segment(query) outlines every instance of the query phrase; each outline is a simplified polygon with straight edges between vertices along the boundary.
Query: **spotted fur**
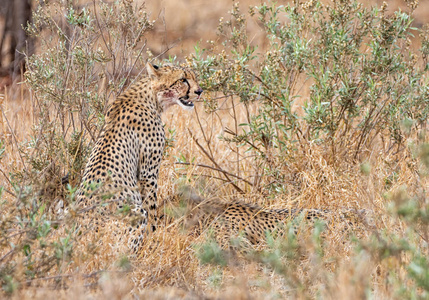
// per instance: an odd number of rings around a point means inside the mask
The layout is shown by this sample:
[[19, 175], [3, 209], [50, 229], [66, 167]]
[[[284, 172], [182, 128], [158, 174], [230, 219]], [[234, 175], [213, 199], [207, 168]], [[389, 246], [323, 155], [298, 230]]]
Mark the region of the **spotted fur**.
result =
[[132, 250], [137, 250], [146, 231], [147, 224], [151, 224], [150, 229], [154, 231], [157, 220], [157, 183], [160, 164], [164, 150], [165, 140], [164, 128], [161, 119], [162, 112], [169, 107], [176, 104], [185, 109], [192, 109], [194, 100], [198, 99], [203, 91], [199, 86], [194, 72], [188, 69], [172, 66], [159, 67], [147, 64], [148, 76], [130, 87], [114, 101], [107, 113], [105, 120], [105, 125], [93, 149], [85, 169], [81, 185], [77, 193], [77, 203], [82, 210], [87, 228], [98, 231], [105, 223], [108, 218], [114, 215], [127, 216], [121, 220], [129, 223], [128, 232], [128, 243]]
[[[296, 219], [313, 223], [317, 220], [324, 222], [329, 228], [344, 231], [352, 231], [356, 233], [362, 229], [373, 226], [372, 214], [369, 210], [345, 209], [340, 209], [336, 211], [324, 209], [279, 209], [267, 210], [255, 205], [250, 205], [240, 201], [236, 201], [229, 203], [216, 198], [204, 199], [188, 187], [183, 187], [180, 192], [180, 196], [191, 206], [191, 225], [196, 221], [199, 225], [201, 229], [213, 228], [216, 235], [227, 237], [227, 241], [233, 235], [244, 233], [245, 237], [253, 244], [257, 244], [266, 240], [266, 233], [280, 232], [287, 227], [288, 223], [296, 221]], [[299, 222], [295, 222], [293, 225], [294, 234], [298, 234], [300, 229]]]

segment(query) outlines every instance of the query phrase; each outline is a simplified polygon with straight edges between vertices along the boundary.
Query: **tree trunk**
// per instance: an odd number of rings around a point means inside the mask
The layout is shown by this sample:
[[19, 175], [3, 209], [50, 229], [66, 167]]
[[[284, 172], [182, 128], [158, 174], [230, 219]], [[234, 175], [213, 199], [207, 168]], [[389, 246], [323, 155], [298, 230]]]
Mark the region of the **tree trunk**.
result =
[[24, 29], [31, 20], [31, 0], [13, 0], [13, 15], [12, 40], [13, 40], [12, 47], [12, 51], [14, 51], [13, 72], [13, 78], [20, 75], [25, 69], [25, 59], [24, 52], [31, 56], [33, 49], [33, 45], [32, 41], [28, 37]]
[[31, 20], [31, 0], [0, 0], [0, 15], [3, 20], [3, 25], [0, 32], [0, 76], [10, 75], [13, 78], [18, 77], [25, 68], [25, 57], [24, 52], [30, 55], [33, 53], [34, 48], [33, 41], [26, 34], [24, 29]]

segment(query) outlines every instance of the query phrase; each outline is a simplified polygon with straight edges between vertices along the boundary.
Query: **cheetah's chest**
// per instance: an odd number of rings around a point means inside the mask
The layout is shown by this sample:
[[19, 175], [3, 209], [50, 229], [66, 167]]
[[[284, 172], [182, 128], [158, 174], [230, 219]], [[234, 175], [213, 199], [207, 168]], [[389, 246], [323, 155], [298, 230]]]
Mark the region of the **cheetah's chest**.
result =
[[165, 145], [165, 134], [161, 119], [158, 115], [157, 117], [152, 119], [139, 130], [137, 130], [139, 138], [139, 154], [138, 177], [139, 180], [146, 177], [154, 175], [159, 167], [162, 157]]

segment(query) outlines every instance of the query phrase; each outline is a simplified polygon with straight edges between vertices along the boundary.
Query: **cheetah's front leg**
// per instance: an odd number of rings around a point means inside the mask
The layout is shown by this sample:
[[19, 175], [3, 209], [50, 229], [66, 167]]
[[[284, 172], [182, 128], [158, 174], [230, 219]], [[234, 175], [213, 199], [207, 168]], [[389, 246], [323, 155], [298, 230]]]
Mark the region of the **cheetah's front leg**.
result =
[[136, 217], [139, 221], [134, 220], [128, 228], [128, 242], [130, 249], [133, 253], [137, 253], [145, 237], [150, 232], [154, 231], [156, 227], [157, 217], [157, 176], [151, 176], [138, 181], [138, 185], [141, 195], [141, 201], [134, 203], [132, 210], [132, 215]]
[[143, 209], [147, 210], [148, 219], [147, 221], [149, 230], [153, 231], [156, 229], [156, 225], [158, 220], [157, 207], [157, 183], [158, 175], [157, 173], [152, 175], [139, 181], [143, 204]]

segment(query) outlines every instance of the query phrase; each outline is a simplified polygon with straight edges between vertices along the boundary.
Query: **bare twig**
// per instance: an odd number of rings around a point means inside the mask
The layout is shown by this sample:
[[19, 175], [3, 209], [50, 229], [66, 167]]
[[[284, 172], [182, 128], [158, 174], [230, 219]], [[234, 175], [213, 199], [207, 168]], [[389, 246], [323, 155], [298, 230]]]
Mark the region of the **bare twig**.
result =
[[[246, 139], [244, 141], [261, 154], [265, 153], [262, 151], [255, 145]], [[238, 134], [234, 132], [230, 129], [226, 127], [225, 130], [225, 132], [229, 134], [235, 136], [233, 137], [238, 137]]]
[[[193, 134], [189, 128], [188, 130], [192, 138], [200, 149], [212, 162], [218, 169], [222, 170], [222, 169], [212, 156], [206, 151], [198, 141], [198, 140]], [[239, 193], [244, 194], [244, 191], [233, 182], [229, 177], [227, 173], [222, 172], [222, 173], [229, 182]]]
[[[238, 132], [238, 125], [236, 112], [234, 102], [234, 98], [235, 97], [231, 96], [232, 108], [233, 112], [233, 116], [235, 128], [235, 132]], [[237, 143], [236, 145], [236, 150], [237, 148], [236, 154], [237, 160], [236, 158], [237, 170], [237, 176], [240, 176], [240, 163], [239, 165], [240, 160], [239, 158], [240, 154], [239, 153]]]
[[200, 167], [211, 169], [227, 175], [235, 178], [239, 180], [243, 181], [248, 184], [252, 186], [254, 185], [249, 181], [241, 177], [226, 171], [222, 169], [218, 168], [203, 164], [196, 164], [185, 162], [175, 162], [175, 164], [186, 165]]
[[[146, 39], [145, 42], [143, 46], [141, 48], [133, 64], [129, 70], [127, 75], [126, 76], [126, 80], [128, 80], [132, 71], [134, 68], [137, 62], [140, 57], [142, 52], [146, 47]], [[121, 94], [124, 89], [125, 85], [123, 85], [118, 93], [119, 94]], [[135, 80], [133, 80], [130, 85], [133, 83], [134, 83]]]
[[15, 251], [15, 247], [14, 249], [12, 249], [8, 252], [2, 257], [0, 259], [0, 263]]
[[[204, 130], [202, 125], [198, 114], [198, 110], [196, 109], [195, 108], [195, 112], [199, 126], [203, 135], [205, 141], [207, 145], [208, 149], [210, 153], [210, 155], [213, 159], [213, 154], [210, 146], [211, 140], [212, 139], [207, 139], [207, 137]], [[192, 137], [192, 134], [191, 135]]]

